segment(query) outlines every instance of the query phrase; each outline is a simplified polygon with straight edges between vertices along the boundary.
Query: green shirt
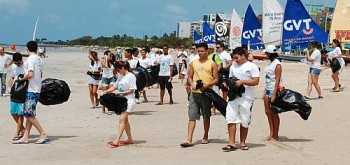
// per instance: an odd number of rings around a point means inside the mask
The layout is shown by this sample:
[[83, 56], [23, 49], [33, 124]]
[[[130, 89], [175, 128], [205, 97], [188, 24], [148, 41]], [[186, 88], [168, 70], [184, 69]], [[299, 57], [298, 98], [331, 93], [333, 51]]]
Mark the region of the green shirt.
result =
[[213, 53], [209, 55], [208, 56], [207, 58], [214, 61], [217, 65], [220, 65], [222, 63], [219, 57], [219, 56], [214, 53]]

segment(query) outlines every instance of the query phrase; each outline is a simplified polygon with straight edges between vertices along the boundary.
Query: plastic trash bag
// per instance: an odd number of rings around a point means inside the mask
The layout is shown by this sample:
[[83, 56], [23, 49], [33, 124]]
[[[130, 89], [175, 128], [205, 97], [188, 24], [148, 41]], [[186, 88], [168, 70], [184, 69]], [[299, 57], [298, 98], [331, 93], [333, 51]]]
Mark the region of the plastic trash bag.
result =
[[115, 93], [109, 93], [102, 95], [100, 98], [100, 104], [108, 108], [109, 111], [113, 111], [118, 115], [119, 115], [123, 112], [127, 110], [127, 99], [125, 97], [116, 95]]
[[134, 68], [132, 69], [132, 73], [135, 75], [136, 79], [136, 81], [137, 91], [141, 91], [146, 87], [148, 82], [147, 81], [147, 76], [145, 72], [143, 72], [143, 70], [138, 67], [139, 68]]
[[148, 83], [149, 85], [150, 86], [154, 84], [158, 83], [158, 79], [159, 71], [160, 69], [158, 65], [156, 65], [154, 66], [148, 67], [147, 70], [150, 75], [152, 78], [152, 82]]
[[152, 85], [153, 79], [151, 75], [150, 74], [147, 69], [141, 66], [137, 68], [141, 69], [139, 70], [143, 70], [141, 71], [143, 72], [146, 74], [147, 82], [147, 86], [146, 84], [147, 87], [151, 85]]
[[39, 102], [44, 105], [54, 105], [63, 103], [67, 101], [68, 101], [71, 92], [68, 85], [65, 81], [56, 79], [48, 78], [44, 80], [43, 79], [39, 100]]
[[176, 65], [174, 63], [173, 68], [172, 77], [176, 76], [178, 74], [178, 70]]
[[289, 89], [285, 89], [281, 91], [278, 91], [276, 98], [274, 102], [271, 102], [271, 107], [272, 111], [276, 113], [280, 113], [290, 111], [294, 111], [299, 114], [302, 119], [307, 120], [311, 114], [312, 108], [303, 98], [303, 97], [300, 93], [293, 91]]
[[[10, 92], [11, 96], [10, 98], [12, 102], [20, 103], [24, 103], [26, 99], [26, 95], [28, 87], [28, 80], [22, 81], [18, 80], [15, 80]], [[21, 75], [18, 77], [22, 77], [25, 75]]]
[[242, 94], [245, 93], [245, 89], [244, 85], [242, 85], [238, 87], [236, 87], [236, 81], [240, 80], [234, 76], [232, 77], [231, 77], [227, 80], [228, 88], [229, 88], [228, 93], [229, 101], [231, 101], [237, 98], [238, 97], [242, 97]]
[[227, 102], [213, 90], [211, 89], [207, 89], [203, 91], [204, 94], [212, 100], [215, 107], [224, 117], [226, 116], [226, 112]]
[[222, 68], [218, 73], [218, 77], [219, 79], [217, 85], [218, 86], [221, 88], [225, 88], [223, 85], [223, 83], [227, 81], [229, 77], [229, 68]]
[[330, 67], [331, 67], [333, 73], [337, 72], [341, 67], [341, 66], [337, 58], [333, 58], [330, 63]]
[[100, 73], [96, 73], [89, 71], [88, 70], [87, 75], [91, 76], [94, 80], [101, 80], [102, 78], [102, 74]]

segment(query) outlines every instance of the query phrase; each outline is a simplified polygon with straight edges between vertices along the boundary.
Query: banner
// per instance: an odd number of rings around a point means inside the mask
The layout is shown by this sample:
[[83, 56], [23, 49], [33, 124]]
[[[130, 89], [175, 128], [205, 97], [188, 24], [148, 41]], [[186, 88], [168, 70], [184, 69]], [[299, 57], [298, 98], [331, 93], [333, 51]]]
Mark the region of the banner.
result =
[[193, 33], [194, 38], [193, 36], [193, 41], [195, 44], [199, 44], [199, 43], [203, 42], [201, 37], [196, 30], [193, 31], [194, 35]]
[[232, 49], [236, 48], [241, 46], [241, 39], [242, 33], [243, 23], [241, 19], [237, 13], [235, 9], [233, 9], [231, 18], [231, 22], [229, 38], [229, 48]]
[[220, 41], [226, 43], [228, 39], [228, 28], [221, 18], [217, 13], [216, 16], [216, 22], [214, 26], [215, 32], [216, 41]]
[[249, 4], [245, 14], [244, 22], [243, 27], [242, 38], [241, 43], [247, 45], [251, 49], [256, 50], [260, 49], [264, 49], [264, 46], [262, 42], [262, 29], [261, 25], [252, 8], [250, 4]]
[[288, 0], [286, 5], [283, 24], [283, 35], [282, 39], [283, 47], [284, 52], [286, 47], [293, 49], [297, 49], [297, 48], [301, 49], [305, 48], [309, 46], [309, 42], [316, 41], [320, 43], [327, 43], [328, 39], [328, 33], [325, 32], [310, 16], [300, 0]]
[[265, 45], [270, 44], [277, 46], [281, 45], [282, 33], [282, 28], [283, 20], [284, 10], [280, 4], [277, 0], [263, 0], [263, 15], [262, 13], [263, 19], [263, 26], [262, 24], [263, 30], [263, 40]]
[[215, 32], [214, 31], [207, 22], [204, 22], [203, 27], [203, 42], [205, 42], [207, 44], [215, 44], [216, 38]]

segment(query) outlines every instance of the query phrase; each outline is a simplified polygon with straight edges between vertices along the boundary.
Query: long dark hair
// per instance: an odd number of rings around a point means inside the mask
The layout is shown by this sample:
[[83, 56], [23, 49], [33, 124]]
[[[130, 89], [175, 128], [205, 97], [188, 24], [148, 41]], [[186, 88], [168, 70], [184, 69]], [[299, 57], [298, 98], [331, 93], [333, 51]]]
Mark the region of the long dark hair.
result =
[[108, 69], [109, 68], [114, 65], [115, 61], [116, 63], [116, 58], [114, 54], [112, 52], [111, 54], [111, 58], [108, 58], [107, 65]]
[[115, 61], [114, 67], [115, 69], [119, 69], [124, 68], [124, 69], [129, 71], [130, 72], [131, 72], [131, 68], [129, 62], [125, 61], [117, 61], [116, 63]]
[[91, 60], [91, 65], [94, 66], [95, 64], [95, 60], [96, 62], [99, 61], [98, 57], [98, 53], [94, 51], [90, 51], [90, 54], [93, 58], [93, 60]]
[[340, 48], [342, 52], [342, 49], [340, 41], [338, 39], [334, 39], [332, 40], [336, 45], [336, 46]]
[[184, 67], [187, 69], [187, 62], [184, 58], [182, 61]]

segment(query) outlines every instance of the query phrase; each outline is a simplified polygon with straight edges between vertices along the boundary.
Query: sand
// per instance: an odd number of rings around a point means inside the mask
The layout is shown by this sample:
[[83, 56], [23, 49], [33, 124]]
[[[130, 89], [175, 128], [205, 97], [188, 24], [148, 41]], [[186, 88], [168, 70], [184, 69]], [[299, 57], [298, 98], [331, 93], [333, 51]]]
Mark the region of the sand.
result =
[[[202, 122], [198, 121], [194, 136], [195, 146], [190, 148], [182, 148], [178, 145], [186, 139], [187, 131], [187, 103], [185, 90], [176, 77], [174, 81], [174, 105], [154, 106], [159, 99], [159, 89], [154, 88], [147, 90], [149, 102], [136, 105], [135, 112], [130, 118], [133, 137], [136, 144], [111, 149], [106, 144], [116, 136], [118, 125], [118, 116], [103, 114], [100, 107], [93, 110], [89, 109], [90, 105], [85, 73], [89, 63], [86, 52], [69, 50], [63, 51], [48, 50], [48, 58], [44, 59], [44, 77], [61, 79], [66, 81], [70, 86], [72, 93], [69, 101], [63, 104], [54, 106], [44, 106], [38, 103], [37, 112], [37, 117], [51, 139], [51, 144], [39, 145], [34, 144], [38, 137], [38, 133], [33, 127], [29, 145], [13, 145], [12, 140], [15, 130], [15, 123], [9, 113], [9, 97], [0, 97], [0, 122], [1, 126], [0, 135], [0, 159], [2, 165], [13, 164], [125, 164], [220, 164], [347, 164], [350, 159], [350, 142], [346, 141], [350, 138], [350, 127], [348, 102], [350, 98], [349, 86], [350, 74], [348, 66], [340, 76], [343, 91], [338, 93], [329, 92], [333, 86], [330, 69], [324, 70], [320, 76], [320, 85], [324, 96], [324, 100], [313, 100], [309, 101], [313, 109], [309, 120], [304, 121], [294, 112], [281, 113], [280, 142], [272, 142], [263, 140], [268, 134], [268, 125], [261, 98], [264, 87], [263, 71], [261, 74], [260, 85], [256, 87], [256, 97], [253, 108], [252, 123], [250, 127], [247, 142], [251, 148], [247, 151], [224, 152], [220, 149], [228, 143], [227, 123], [222, 115], [216, 115], [211, 118], [210, 144], [199, 144], [203, 134]], [[302, 63], [289, 63], [283, 62], [283, 72], [284, 86], [304, 94], [306, 94], [308, 66]], [[255, 62], [263, 69], [266, 63], [262, 61]], [[312, 93], [312, 97], [317, 98], [315, 89]], [[165, 102], [170, 100], [166, 93]]]

